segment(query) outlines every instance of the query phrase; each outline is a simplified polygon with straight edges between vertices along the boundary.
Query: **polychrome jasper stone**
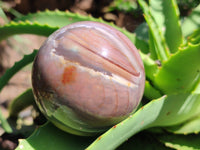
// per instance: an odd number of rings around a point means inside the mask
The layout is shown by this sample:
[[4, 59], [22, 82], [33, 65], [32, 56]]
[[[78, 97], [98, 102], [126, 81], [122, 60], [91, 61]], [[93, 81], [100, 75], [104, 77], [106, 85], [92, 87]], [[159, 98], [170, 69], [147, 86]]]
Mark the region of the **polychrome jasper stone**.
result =
[[39, 50], [38, 54], [34, 62], [32, 76], [33, 91], [35, 96], [36, 101], [40, 109], [48, 119], [61, 129], [74, 134], [83, 135], [89, 135], [104, 130], [104, 129], [121, 121], [135, 111], [142, 97], [144, 89], [145, 77], [143, 64], [137, 49], [127, 37], [117, 30], [107, 25], [100, 23], [87, 21], [89, 22], [80, 22], [68, 25], [51, 34]]

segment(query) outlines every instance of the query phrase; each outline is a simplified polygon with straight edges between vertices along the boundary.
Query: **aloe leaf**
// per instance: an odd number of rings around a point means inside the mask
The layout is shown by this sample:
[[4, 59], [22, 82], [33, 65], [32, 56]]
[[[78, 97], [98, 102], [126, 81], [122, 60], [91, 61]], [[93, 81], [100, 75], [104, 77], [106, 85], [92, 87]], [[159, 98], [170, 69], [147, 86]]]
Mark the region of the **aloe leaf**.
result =
[[137, 7], [137, 5], [136, 1], [128, 0], [127, 1], [121, 0], [114, 0], [110, 5], [109, 7], [108, 5], [108, 11], [112, 11], [116, 10], [121, 11], [128, 13], [128, 12], [130, 13], [134, 13], [132, 12], [136, 11]]
[[19, 61], [14, 64], [11, 68], [7, 69], [7, 70], [3, 76], [1, 76], [0, 81], [0, 92], [4, 86], [5, 86], [12, 76], [16, 73], [21, 69], [33, 61], [37, 53], [37, 50], [34, 50], [31, 54], [27, 55], [23, 55], [25, 56]]
[[191, 44], [196, 44], [200, 43], [200, 26], [198, 29], [194, 31], [191, 35], [187, 37], [188, 42], [193, 43]]
[[200, 94], [200, 79], [197, 83], [196, 87], [194, 88], [193, 93]]
[[76, 13], [72, 13], [68, 11], [66, 12], [57, 10], [55, 11], [51, 11], [48, 10], [44, 11], [35, 13], [31, 13], [25, 16], [18, 18], [15, 19], [16, 22], [21, 21], [27, 21], [27, 20], [31, 22], [37, 22], [42, 25], [46, 24], [47, 25], [52, 27], [56, 27], [60, 28], [66, 26], [68, 24], [69, 24], [81, 21], [96, 21], [104, 23], [107, 23], [100, 18], [98, 19], [91, 16], [84, 16]]
[[158, 63], [157, 65], [154, 60], [152, 60], [149, 56], [145, 54], [140, 51], [140, 55], [143, 61], [146, 77], [147, 81], [146, 79], [145, 85], [144, 96], [149, 99], [149, 100], [158, 98], [162, 96], [161, 91], [158, 89], [157, 89], [150, 84], [150, 82], [154, 80], [155, 77], [153, 76], [159, 71], [158, 67]]
[[184, 20], [182, 24], [182, 31], [184, 36], [187, 37], [191, 34], [198, 28], [200, 27], [200, 4], [194, 9], [193, 9], [192, 13], [186, 18]]
[[1, 27], [0, 28], [0, 40], [1, 40], [11, 35], [16, 34], [28, 33], [33, 34], [48, 36], [57, 29], [67, 25], [73, 23], [80, 21], [95, 21], [105, 23], [117, 29], [123, 33], [135, 44], [137, 48], [143, 51], [148, 51], [148, 44], [144, 41], [140, 39], [137, 38], [135, 34], [131, 33], [124, 29], [118, 27], [112, 23], [109, 23], [99, 18], [94, 18], [90, 16], [85, 16], [68, 12], [56, 11], [43, 11], [45, 12], [40, 12], [21, 17], [16, 19], [16, 21]]
[[109, 130], [105, 133], [96, 139], [87, 149], [88, 150], [98, 150], [102, 149], [103, 146], [105, 150], [109, 150], [114, 149], [117, 147], [129, 138], [135, 134], [143, 130], [151, 127], [162, 126], [170, 126], [179, 124], [187, 120], [187, 119], [197, 115], [198, 114], [200, 114], [200, 108], [199, 110], [200, 105], [199, 101], [200, 99], [200, 95], [198, 94], [182, 94], [178, 95], [174, 95], [164, 96], [156, 100], [153, 100], [143, 107], [142, 107], [134, 114], [125, 120], [114, 126]]
[[0, 108], [0, 123], [2, 127], [5, 131], [5, 132], [10, 133], [12, 132], [12, 128], [11, 127], [7, 121], [4, 117], [4, 114], [3, 116], [2, 112]]
[[155, 75], [159, 70], [158, 64], [156, 64], [156, 62], [152, 59], [149, 57], [150, 56], [141, 52], [139, 52], [141, 57], [143, 61], [145, 71], [146, 77], [147, 78], [151, 80], [154, 80], [155, 76]]
[[[16, 22], [21, 21], [25, 22], [26, 21], [33, 22], [31, 23], [36, 22], [41, 25], [45, 25], [45, 24], [49, 26], [50, 27], [55, 27], [60, 28], [66, 26], [66, 25], [81, 21], [95, 21], [103, 23], [108, 24], [119, 30], [125, 34], [132, 39], [136, 36], [126, 30], [122, 29], [123, 28], [118, 27], [112, 23], [109, 23], [100, 18], [95, 18], [91, 16], [86, 16], [75, 13], [72, 13], [68, 11], [67, 12], [56, 10], [57, 11], [52, 11], [46, 10], [46, 11], [35, 13], [31, 13], [25, 16], [21, 17], [15, 19]], [[135, 36], [132, 38], [130, 37]]]
[[0, 16], [7, 24], [9, 21], [6, 15], [1, 7], [0, 8]]
[[152, 55], [153, 60], [154, 59], [167, 60], [169, 56], [169, 52], [168, 47], [164, 38], [164, 37], [159, 29], [158, 25], [157, 25], [155, 20], [152, 15], [150, 9], [144, 0], [138, 0], [139, 3], [141, 8], [142, 8], [144, 13], [144, 17], [149, 27], [149, 31], [150, 37], [149, 35], [150, 45], [150, 51]]
[[[193, 118], [190, 118], [184, 122], [180, 124], [170, 127], [165, 128], [167, 129], [167, 130], [176, 134], [184, 134], [199, 133], [200, 131], [200, 115], [196, 115], [198, 116], [194, 116]], [[197, 85], [193, 92], [192, 93], [196, 94], [200, 94], [200, 80], [199, 80]]]
[[179, 150], [199, 150], [200, 148], [200, 134], [196, 135], [190, 134], [192, 135], [176, 135], [170, 134], [172, 135], [162, 135], [158, 136], [159, 140], [162, 142], [168, 147]]
[[10, 23], [3, 26], [0, 26], [0, 41], [8, 37], [9, 36], [17, 34], [35, 34], [37, 35], [48, 36], [53, 32], [59, 28], [57, 27], [51, 27], [47, 25], [46, 24], [42, 25], [36, 22], [33, 23], [28, 21], [22, 22], [23, 21], [17, 22], [12, 21], [11, 23], [10, 21]]
[[151, 13], [155, 20], [161, 32], [164, 36], [166, 40], [166, 42], [169, 48], [171, 53], [175, 53], [178, 49], [178, 48], [183, 41], [181, 27], [179, 19], [179, 10], [175, 0], [162, 0], [164, 1], [156, 0], [151, 0], [150, 3], [150, 9]]
[[141, 39], [145, 41], [148, 41], [149, 40], [148, 33], [148, 29], [149, 31], [147, 23], [145, 22], [141, 23], [134, 31], [135, 35], [136, 33], [137, 38]]
[[13, 100], [9, 106], [9, 113], [10, 117], [17, 117], [20, 111], [21, 111], [27, 107], [31, 105], [35, 105], [35, 100], [33, 94], [32, 89], [27, 89], [27, 90]]
[[186, 135], [187, 134], [196, 133], [196, 134], [200, 132], [200, 115], [198, 116], [188, 120], [185, 122], [179, 125], [166, 128], [167, 130], [176, 134], [182, 134]]
[[172, 149], [167, 147], [154, 136], [155, 135], [147, 132], [141, 132], [137, 134], [129, 139], [115, 150], [172, 150]]
[[200, 58], [199, 60], [200, 54], [200, 44], [196, 45], [188, 44], [188, 46], [181, 48], [177, 53], [172, 55], [168, 60], [169, 61], [164, 62], [160, 70], [155, 76], [154, 85], [158, 88], [164, 93], [168, 94], [169, 93], [175, 93], [192, 91], [196, 86], [199, 80], [200, 76]]
[[154, 37], [151, 32], [153, 32], [149, 30], [148, 37], [149, 35], [149, 50], [150, 48], [149, 52], [150, 50], [150, 55], [152, 59], [156, 60], [160, 59], [159, 58], [157, 53], [158, 49], [156, 46], [156, 42]]
[[[24, 57], [19, 61], [14, 64], [14, 66], [7, 70], [3, 76], [1, 76], [0, 81], [0, 92], [4, 86], [5, 86], [12, 76], [25, 66], [33, 61], [34, 58], [37, 52], [36, 50], [34, 51], [30, 54], [28, 55], [24, 55]], [[5, 119], [1, 113], [0, 111], [0, 118], [2, 126], [6, 132], [12, 132], [12, 130], [6, 119]]]
[[58, 150], [64, 150], [68, 149], [73, 150], [82, 150], [86, 148], [89, 143], [94, 139], [90, 137], [82, 137], [69, 134], [60, 130], [54, 126], [50, 123], [46, 123], [46, 124], [42, 126], [35, 130], [35, 131], [29, 138], [25, 139], [21, 139], [17, 148], [15, 149], [18, 150]]
[[159, 90], [155, 89], [156, 88], [152, 86], [149, 81], [148, 82], [146, 79], [145, 84], [144, 96], [150, 100], [155, 99], [156, 99], [162, 96], [161, 92]]

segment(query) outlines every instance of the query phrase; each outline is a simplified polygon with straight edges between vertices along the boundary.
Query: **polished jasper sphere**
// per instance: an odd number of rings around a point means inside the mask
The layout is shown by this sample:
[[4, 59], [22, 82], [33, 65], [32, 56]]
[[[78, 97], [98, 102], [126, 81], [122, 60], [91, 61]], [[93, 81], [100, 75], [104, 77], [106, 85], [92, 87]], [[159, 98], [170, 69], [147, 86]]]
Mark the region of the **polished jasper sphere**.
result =
[[123, 120], [136, 110], [137, 107], [140, 102], [144, 89], [145, 77], [143, 63], [137, 50], [130, 40], [127, 37], [117, 30], [107, 25], [100, 23], [87, 21], [85, 22], [80, 22], [68, 25], [58, 30], [51, 35], [49, 37], [41, 47], [34, 62], [32, 76], [33, 91], [35, 96], [36, 102], [43, 113], [50, 121], [63, 130], [74, 134], [83, 135], [90, 135], [100, 131]]

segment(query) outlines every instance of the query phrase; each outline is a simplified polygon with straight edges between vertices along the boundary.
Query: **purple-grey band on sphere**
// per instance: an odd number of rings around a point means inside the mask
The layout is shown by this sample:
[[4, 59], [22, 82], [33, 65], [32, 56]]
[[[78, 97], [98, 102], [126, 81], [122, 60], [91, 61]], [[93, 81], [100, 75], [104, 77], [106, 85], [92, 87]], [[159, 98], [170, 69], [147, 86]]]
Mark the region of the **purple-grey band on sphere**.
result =
[[51, 35], [49, 37], [41, 47], [34, 62], [32, 78], [33, 89], [37, 104], [43, 113], [51, 120], [51, 116], [60, 106], [64, 106], [78, 118], [75, 119], [80, 120], [85, 124], [96, 127], [102, 127], [115, 124], [130, 115], [137, 107], [142, 97], [144, 90], [145, 77], [143, 64], [137, 49], [127, 37], [117, 30], [107, 25], [101, 23], [86, 21], [68, 25], [58, 30]]

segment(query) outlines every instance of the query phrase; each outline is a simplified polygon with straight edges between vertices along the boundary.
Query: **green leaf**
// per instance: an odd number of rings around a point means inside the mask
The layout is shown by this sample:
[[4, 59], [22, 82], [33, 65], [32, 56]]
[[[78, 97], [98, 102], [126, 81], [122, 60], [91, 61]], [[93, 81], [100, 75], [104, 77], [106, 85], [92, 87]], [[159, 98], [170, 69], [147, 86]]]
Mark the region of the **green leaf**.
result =
[[13, 100], [9, 106], [9, 113], [10, 117], [17, 117], [20, 111], [21, 111], [31, 105], [35, 105], [35, 100], [33, 94], [32, 89], [27, 89], [27, 90]]
[[7, 23], [9, 21], [6, 15], [1, 7], [0, 8], [0, 18], [1, 18]]
[[1, 76], [0, 81], [0, 92], [4, 86], [5, 86], [12, 76], [16, 73], [21, 69], [33, 61], [37, 53], [37, 50], [34, 50], [31, 54], [27, 55], [23, 55], [25, 56], [19, 61], [14, 64], [11, 68], [7, 69], [7, 70], [3, 76]]
[[115, 150], [171, 150], [171, 148], [165, 147], [165, 145], [161, 142], [158, 140], [157, 139], [154, 135], [147, 132], [143, 132], [139, 133], [129, 139], [119, 147]]
[[184, 36], [186, 37], [193, 33], [196, 29], [200, 27], [200, 4], [194, 9], [193, 9], [192, 13], [186, 18], [185, 17], [184, 23], [183, 21], [181, 28], [182, 26], [182, 31]]
[[[1, 76], [0, 81], [0, 92], [4, 86], [5, 86], [12, 76], [25, 66], [33, 61], [33, 60], [37, 53], [37, 50], [36, 50], [34, 51], [30, 54], [28, 55], [24, 55], [24, 57], [19, 61], [15, 63], [12, 67], [7, 70], [3, 76]], [[0, 113], [0, 118], [2, 126], [6, 132], [12, 132], [12, 130], [6, 119], [4, 118], [1, 112]], [[18, 107], [17, 109], [19, 109]]]
[[145, 71], [146, 77], [147, 78], [150, 80], [154, 80], [155, 76], [155, 74], [159, 71], [158, 64], [156, 64], [156, 62], [149, 57], [150, 56], [141, 52], [139, 52], [141, 57], [143, 61]]
[[74, 150], [82, 150], [86, 148], [87, 146], [93, 139], [92, 137], [82, 137], [69, 134], [60, 130], [54, 126], [50, 123], [46, 123], [46, 124], [42, 126], [35, 130], [35, 131], [29, 138], [25, 139], [21, 139], [17, 148], [15, 149], [18, 150], [67, 150], [65, 149]]
[[66, 25], [81, 21], [96, 21], [104, 23], [108, 23], [107, 22], [102, 20], [101, 18], [97, 19], [98, 18], [94, 18], [91, 16], [87, 16], [81, 15], [77, 13], [72, 13], [68, 11], [67, 12], [63, 11], [59, 11], [59, 10], [52, 11], [46, 10], [47, 11], [43, 11], [35, 13], [31, 13], [25, 16], [21, 17], [15, 19], [16, 22], [21, 21], [25, 21], [36, 22], [42, 25], [46, 24], [47, 25], [52, 27], [56, 27], [60, 28], [66, 26]]
[[10, 22], [10, 23], [3, 26], [0, 26], [0, 41], [8, 37], [9, 36], [17, 34], [33, 34], [45, 36], [48, 36], [56, 30], [59, 28], [57, 27], [52, 27], [45, 24], [43, 25], [36, 22], [24, 21], [26, 22], [19, 21], [21, 22], [13, 22], [14, 21]]
[[179, 150], [199, 150], [200, 148], [200, 134], [196, 135], [176, 135], [170, 134], [172, 135], [165, 135], [167, 134], [158, 136], [158, 139], [162, 142], [168, 147]]
[[172, 55], [168, 60], [169, 61], [164, 62], [160, 70], [155, 76], [154, 85], [164, 93], [168, 94], [171, 93], [189, 92], [193, 90], [197, 84], [199, 80], [200, 76], [200, 44], [196, 45], [189, 44], [187, 47], [184, 47], [180, 49], [177, 53]]
[[193, 43], [191, 44], [196, 44], [200, 43], [200, 28], [198, 28], [198, 29], [194, 31], [191, 35], [187, 37], [188, 42]]
[[111, 4], [108, 9], [108, 11], [115, 11], [113, 10], [123, 11], [127, 13], [130, 12], [128, 13], [132, 13], [137, 9], [137, 5], [136, 1], [130, 0], [125, 0], [127, 1], [121, 0], [114, 0]]
[[179, 124], [198, 114], [200, 114], [200, 108], [199, 110], [200, 105], [199, 100], [200, 102], [200, 95], [198, 94], [181, 94], [179, 95], [174, 95], [164, 96], [156, 100], [154, 100], [149, 103], [143, 107], [142, 107], [134, 114], [125, 120], [114, 126], [109, 130], [94, 141], [87, 149], [88, 150], [100, 150], [104, 147], [104, 150], [109, 150], [114, 149], [124, 142], [129, 138], [135, 134], [143, 130], [151, 127], [162, 126], [170, 126]]
[[161, 93], [162, 92], [158, 89], [157, 89], [150, 84], [150, 82], [154, 80], [155, 76], [155, 74], [159, 71], [158, 66], [155, 61], [150, 58], [149, 55], [145, 54], [140, 51], [139, 52], [141, 57], [143, 61], [145, 71], [146, 79], [147, 79], [145, 83], [145, 85], [144, 96], [150, 100], [158, 98], [162, 96]]
[[196, 87], [194, 88], [193, 93], [200, 94], [200, 79], [197, 83]]
[[152, 59], [157, 60], [159, 59], [157, 52], [158, 54], [157, 50], [158, 52], [158, 50], [156, 46], [156, 44], [154, 40], [155, 40], [155, 39], [151, 32], [153, 32], [149, 30], [148, 37], [149, 35], [149, 46], [150, 50], [148, 51], [150, 51], [150, 55]]
[[149, 34], [150, 46], [151, 57], [154, 59], [167, 60], [169, 56], [169, 52], [168, 47], [164, 38], [164, 37], [159, 29], [159, 28], [156, 22], [151, 13], [150, 9], [144, 0], [138, 0], [139, 3], [141, 8], [143, 9], [145, 19], [149, 27]]
[[151, 0], [150, 3], [150, 9], [151, 13], [157, 24], [159, 29], [166, 40], [166, 42], [169, 48], [171, 53], [175, 53], [178, 49], [178, 48], [183, 41], [181, 27], [179, 19], [179, 12], [178, 7], [175, 0], [162, 0], [164, 1], [158, 0]]
[[141, 39], [145, 41], [148, 41], [149, 40], [148, 33], [148, 29], [149, 31], [147, 23], [145, 22], [141, 23], [134, 31], [135, 35], [136, 33], [137, 38]]
[[176, 134], [186, 134], [184, 135], [194, 133], [199, 133], [200, 131], [200, 115], [198, 116], [188, 120], [185, 122], [179, 125], [166, 128], [167, 130]]
[[6, 132], [11, 133], [12, 132], [12, 128], [11, 127], [7, 121], [4, 117], [4, 114], [3, 116], [2, 112], [0, 108], [0, 123], [2, 127]]
[[156, 89], [154, 89], [156, 88], [152, 86], [149, 81], [148, 82], [146, 79], [145, 84], [144, 96], [150, 100], [155, 99], [156, 99], [162, 96], [160, 91]]

